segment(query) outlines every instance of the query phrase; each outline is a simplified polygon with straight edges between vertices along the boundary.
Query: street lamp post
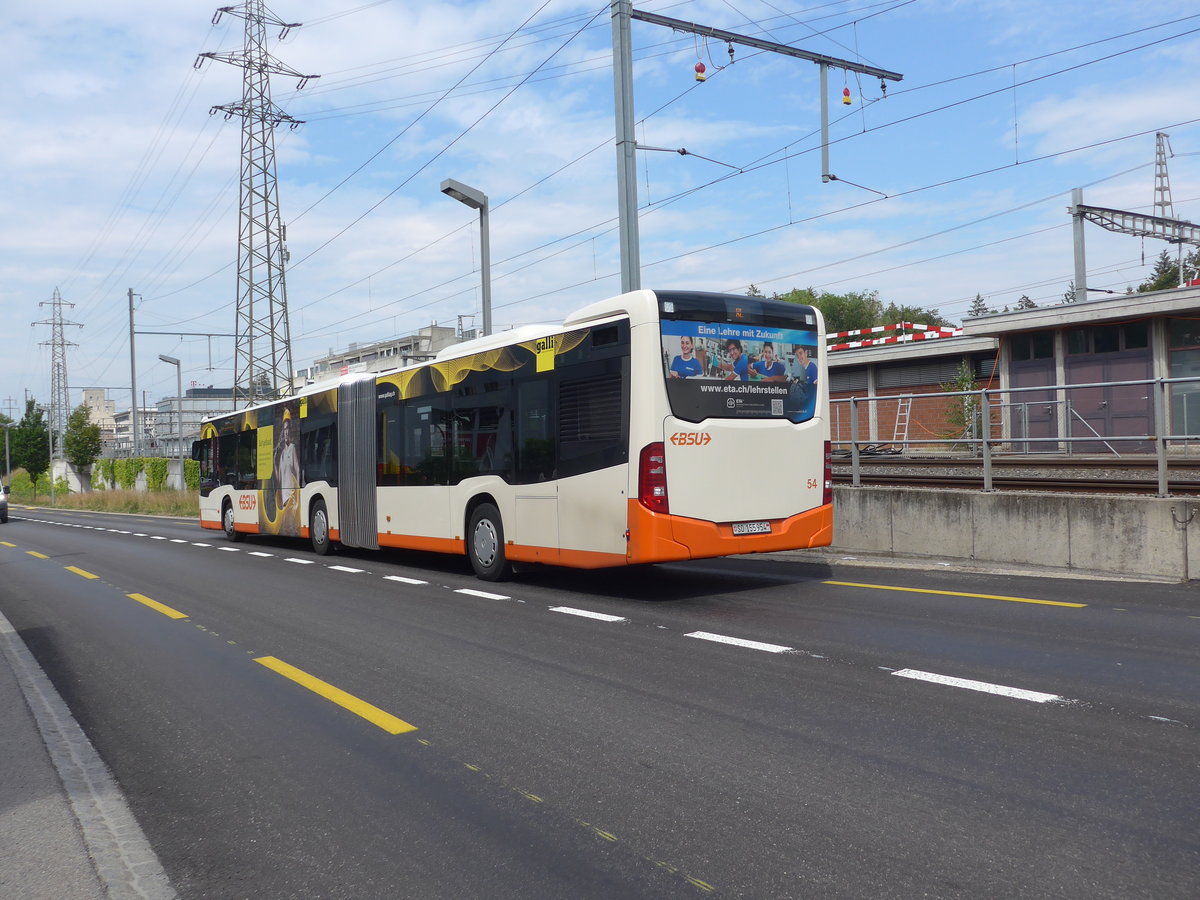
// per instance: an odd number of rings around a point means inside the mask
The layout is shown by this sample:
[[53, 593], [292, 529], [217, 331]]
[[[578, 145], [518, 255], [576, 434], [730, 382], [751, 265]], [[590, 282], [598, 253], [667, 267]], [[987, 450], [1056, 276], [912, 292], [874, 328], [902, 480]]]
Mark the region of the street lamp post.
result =
[[11, 480], [10, 438], [10, 431], [14, 423], [2, 423], [5, 430], [5, 474], [4, 483], [9, 484]]
[[480, 210], [481, 241], [482, 313], [482, 326], [484, 335], [490, 335], [492, 331], [491, 324], [491, 300], [489, 214], [488, 198], [483, 192], [452, 179], [445, 179], [440, 186], [440, 191], [474, 209]]
[[183, 467], [184, 469], [182, 414], [182, 399], [181, 360], [167, 355], [159, 354], [159, 360], [175, 366], [177, 371], [177, 452], [179, 467], [180, 490], [184, 489], [185, 485]]

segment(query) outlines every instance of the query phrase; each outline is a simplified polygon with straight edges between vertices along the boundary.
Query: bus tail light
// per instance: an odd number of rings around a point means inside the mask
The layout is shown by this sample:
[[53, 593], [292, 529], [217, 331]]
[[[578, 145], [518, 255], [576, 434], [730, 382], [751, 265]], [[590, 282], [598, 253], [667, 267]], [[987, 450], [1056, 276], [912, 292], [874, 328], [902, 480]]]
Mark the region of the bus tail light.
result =
[[643, 447], [640, 454], [638, 499], [643, 506], [652, 512], [669, 513], [665, 467], [665, 446], [663, 442], [654, 442]]
[[833, 489], [832, 456], [831, 441], [824, 441], [824, 479], [823, 504], [826, 505], [832, 504], [833, 500]]

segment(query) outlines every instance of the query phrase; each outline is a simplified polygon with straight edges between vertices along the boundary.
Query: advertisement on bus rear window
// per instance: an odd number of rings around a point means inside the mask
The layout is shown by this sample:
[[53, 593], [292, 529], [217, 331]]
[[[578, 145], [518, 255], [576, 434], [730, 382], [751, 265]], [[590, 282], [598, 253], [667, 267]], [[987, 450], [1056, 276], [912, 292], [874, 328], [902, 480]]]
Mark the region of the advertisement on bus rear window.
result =
[[817, 336], [813, 331], [756, 325], [663, 320], [661, 324], [664, 373], [673, 415], [693, 422], [708, 418], [785, 418], [794, 422], [806, 421], [814, 416], [818, 385]]

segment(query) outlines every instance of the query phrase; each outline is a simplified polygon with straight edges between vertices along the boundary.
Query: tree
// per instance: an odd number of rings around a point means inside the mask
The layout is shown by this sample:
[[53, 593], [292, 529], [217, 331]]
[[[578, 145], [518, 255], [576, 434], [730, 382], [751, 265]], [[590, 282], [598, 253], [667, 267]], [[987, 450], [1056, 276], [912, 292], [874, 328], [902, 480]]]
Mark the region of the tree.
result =
[[[1137, 292], [1148, 292], [1169, 289], [1178, 287], [1180, 283], [1179, 266], [1177, 259], [1172, 259], [1170, 252], [1164, 249], [1156, 260], [1155, 265], [1148, 279], [1137, 287]], [[1196, 271], [1200, 263], [1200, 248], [1196, 248], [1184, 258], [1185, 282], [1197, 277]]]
[[1141, 293], [1162, 290], [1177, 287], [1179, 283], [1179, 269], [1176, 261], [1172, 259], [1168, 251], [1164, 249], [1160, 254], [1148, 279], [1138, 286], [1137, 292]]
[[1067, 304], [1075, 303], [1077, 293], [1075, 283], [1073, 280], [1069, 284], [1067, 289], [1063, 295], [1063, 302]]
[[988, 307], [981, 294], [977, 293], [976, 297], [968, 311], [968, 317], [979, 317], [994, 313], [995, 310]]
[[25, 414], [17, 426], [12, 429], [12, 458], [14, 466], [25, 469], [35, 485], [39, 477], [49, 469], [50, 457], [49, 431], [42, 412], [32, 398], [27, 400]]
[[68, 420], [64, 440], [64, 455], [68, 462], [78, 470], [83, 470], [92, 465], [99, 456], [102, 448], [100, 427], [90, 421], [91, 408], [85, 404], [81, 404], [71, 414]]
[[1022, 295], [1017, 302], [1015, 309], [1021, 310], [1037, 308], [1037, 304], [1027, 295]]
[[[943, 432], [943, 437], [957, 441], [974, 439], [980, 436], [981, 423], [981, 405], [979, 395], [967, 393], [961, 396], [954, 396], [949, 398], [946, 409], [947, 430]], [[952, 381], [940, 385], [943, 392], [950, 393], [971, 392], [980, 390], [971, 365], [965, 358], [960, 364]], [[956, 443], [954, 448], [961, 449], [971, 445]]]
[[883, 321], [877, 324], [892, 324], [904, 322], [923, 324], [934, 326], [951, 326], [953, 323], [941, 315], [938, 310], [906, 305], [898, 305], [890, 302], [883, 310]]
[[750, 284], [746, 292], [746, 296], [765, 299], [765, 296], [759, 288], [755, 284]]
[[820, 309], [825, 319], [826, 330], [831, 333], [869, 328], [878, 325], [887, 325], [903, 322], [948, 326], [952, 324], [936, 310], [890, 303], [885, 306], [880, 299], [877, 291], [854, 291], [843, 294], [817, 292], [810, 288], [791, 290], [776, 297], [782, 301], [815, 306]]

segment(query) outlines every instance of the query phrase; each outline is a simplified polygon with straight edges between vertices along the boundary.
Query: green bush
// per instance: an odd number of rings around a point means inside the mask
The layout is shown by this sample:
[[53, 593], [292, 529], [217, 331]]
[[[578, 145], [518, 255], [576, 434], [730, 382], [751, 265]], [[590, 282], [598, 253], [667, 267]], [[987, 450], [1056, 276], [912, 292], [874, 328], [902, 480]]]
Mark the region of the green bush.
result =
[[200, 478], [200, 466], [198, 460], [188, 459], [184, 459], [184, 476], [186, 488], [192, 492], [198, 491]]
[[147, 489], [152, 492], [160, 492], [165, 486], [169, 469], [169, 461], [165, 458], [148, 458], [143, 460], [147, 478]]
[[136, 485], [137, 477], [143, 470], [145, 460], [141, 458], [114, 459], [114, 476], [116, 484], [120, 489], [131, 490]]
[[61, 476], [54, 481], [54, 492], [59, 496], [65, 496], [71, 493], [69, 482], [65, 476]]
[[115, 486], [115, 460], [112, 458], [103, 458], [98, 460], [93, 464], [92, 473], [92, 477], [93, 487], [100, 489], [110, 488]]
[[22, 498], [31, 498], [33, 495], [33, 484], [27, 472], [23, 468], [13, 472], [10, 482], [11, 492], [14, 496], [18, 496]]

